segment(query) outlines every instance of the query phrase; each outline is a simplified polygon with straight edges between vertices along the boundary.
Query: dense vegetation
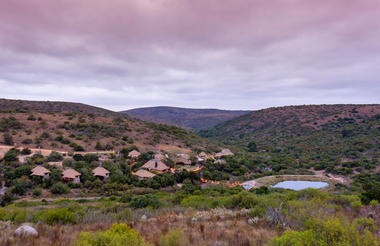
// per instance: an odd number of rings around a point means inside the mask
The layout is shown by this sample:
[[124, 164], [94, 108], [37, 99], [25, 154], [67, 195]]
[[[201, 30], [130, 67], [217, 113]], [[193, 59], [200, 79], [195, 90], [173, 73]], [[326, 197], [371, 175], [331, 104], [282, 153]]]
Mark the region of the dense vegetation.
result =
[[182, 129], [177, 127], [143, 122], [131, 119], [119, 117], [106, 117], [94, 114], [60, 113], [41, 113], [30, 111], [21, 111], [10, 111], [0, 114], [0, 144], [9, 145], [15, 145], [32, 148], [41, 148], [65, 151], [105, 151], [116, 150], [133, 145], [137, 145], [144, 149], [158, 149], [159, 144], [184, 148], [188, 148], [205, 145], [201, 138]]
[[[0, 201], [0, 245], [151, 245], [166, 246], [201, 245], [242, 245], [296, 246], [333, 245], [346, 246], [357, 245], [370, 246], [379, 244], [380, 208], [380, 174], [379, 170], [380, 130], [379, 106], [374, 105], [335, 105], [331, 106], [309, 106], [276, 108], [251, 113], [222, 124], [209, 131], [203, 131], [202, 135], [220, 142], [229, 147], [236, 154], [215, 159], [210, 155], [220, 151], [219, 144], [213, 144], [180, 128], [161, 124], [147, 123], [117, 116], [78, 112], [43, 112], [28, 108], [3, 110], [0, 119], [0, 141], [9, 146], [0, 161], [0, 182], [4, 184]], [[341, 178], [344, 182], [331, 182], [326, 190], [312, 190], [294, 191], [270, 188], [267, 184], [247, 191], [235, 183], [253, 179], [277, 178], [284, 174], [317, 174], [327, 179]], [[133, 174], [145, 163], [152, 158], [159, 145], [175, 147], [177, 151], [192, 150], [191, 161], [197, 163], [196, 155], [203, 151], [209, 156], [196, 168], [176, 165], [174, 160], [176, 155], [167, 150], [163, 152], [168, 154], [165, 164], [172, 168], [174, 173], [157, 173], [153, 178], [140, 180]], [[31, 223], [40, 233], [39, 237], [30, 239], [11, 236], [15, 228], [24, 223]], [[81, 174], [80, 183], [62, 182], [62, 170], [72, 168]], [[32, 168], [41, 165], [50, 171], [49, 178], [30, 177]], [[93, 176], [92, 170], [100, 165], [110, 171], [110, 177], [105, 181]], [[38, 147], [66, 151], [62, 153], [54, 151], [47, 155], [32, 152], [29, 148]], [[128, 155], [134, 149], [143, 153], [136, 159], [131, 159]], [[104, 154], [85, 153], [92, 150], [109, 152]], [[51, 163], [62, 162], [63, 167], [56, 166]], [[25, 148], [11, 148], [18, 144]]]
[[[173, 175], [166, 173], [157, 175], [153, 178], [148, 180], [140, 180], [131, 173], [135, 171], [146, 162], [152, 158], [153, 152], [142, 153], [140, 157], [136, 160], [131, 160], [126, 156], [122, 155], [119, 157], [111, 156], [109, 160], [102, 162], [102, 166], [111, 172], [109, 179], [105, 182], [93, 176], [92, 170], [100, 165], [97, 154], [75, 154], [72, 158], [65, 158], [56, 152], [53, 152], [46, 158], [39, 154], [35, 154], [28, 159], [27, 162], [22, 164], [18, 162], [19, 151], [15, 149], [10, 149], [0, 164], [0, 171], [3, 175], [0, 179], [9, 188], [6, 193], [1, 199], [1, 204], [5, 205], [18, 196], [29, 195], [36, 197], [40, 197], [42, 189], [54, 194], [67, 194], [85, 196], [115, 195], [120, 196], [125, 195], [125, 199], [131, 199], [125, 191], [133, 189], [135, 187], [144, 187], [154, 189], [158, 189], [172, 186], [176, 184], [185, 182], [185, 189], [187, 185], [200, 184], [200, 178], [199, 174], [184, 170]], [[71, 183], [63, 184], [61, 176], [62, 170], [56, 166], [48, 164], [48, 161], [63, 161], [63, 169], [72, 168], [78, 171], [81, 175], [80, 179], [81, 183]], [[49, 178], [35, 177], [29, 176], [33, 167], [39, 164], [51, 171]], [[129, 148], [122, 149], [121, 153], [127, 153], [137, 147], [133, 146]], [[136, 201], [136, 205], [143, 201]], [[25, 149], [22, 151], [29, 151]]]
[[[145, 190], [146, 195], [136, 191], [131, 194], [131, 199], [111, 197], [92, 200], [83, 199], [75, 201], [65, 200], [34, 202], [21, 201], [0, 209], [0, 220], [11, 221], [16, 224], [27, 222], [38, 223], [38, 229], [46, 229], [35, 243], [36, 244], [53, 240], [79, 245], [162, 245], [213, 245], [217, 242], [232, 245], [333, 245], [349, 246], [353, 245], [372, 246], [378, 245], [379, 217], [379, 203], [374, 200], [368, 205], [363, 205], [358, 195], [328, 194], [322, 191], [306, 190], [296, 192], [271, 189], [258, 189], [248, 192], [239, 188], [227, 189], [216, 187], [212, 188], [190, 190], [182, 189], [171, 193], [149, 190]], [[137, 207], [136, 200], [148, 200], [153, 201]], [[54, 232], [63, 226], [72, 233]], [[14, 239], [13, 243], [21, 245], [27, 241], [20, 239]]]
[[284, 173], [297, 171], [302, 172], [310, 170], [324, 170], [328, 173], [344, 175], [348, 175], [372, 171], [379, 165], [380, 135], [380, 106], [330, 105], [332, 106], [304, 106], [277, 108], [253, 112], [221, 124], [211, 130], [202, 132], [202, 136], [217, 139], [234, 147], [242, 152], [248, 152], [248, 159], [254, 159], [256, 163], [260, 163], [278, 173]]

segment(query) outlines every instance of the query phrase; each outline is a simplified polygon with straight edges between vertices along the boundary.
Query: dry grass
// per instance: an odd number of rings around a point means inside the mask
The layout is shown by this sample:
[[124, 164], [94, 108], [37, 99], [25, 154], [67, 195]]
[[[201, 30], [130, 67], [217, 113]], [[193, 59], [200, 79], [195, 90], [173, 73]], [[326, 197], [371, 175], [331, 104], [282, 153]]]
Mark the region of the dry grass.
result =
[[[126, 223], [136, 230], [148, 241], [155, 245], [159, 246], [160, 237], [166, 234], [172, 229], [178, 229], [184, 232], [188, 239], [190, 245], [227, 245], [246, 246], [255, 245], [259, 246], [264, 245], [272, 238], [279, 235], [277, 231], [266, 226], [258, 224], [254, 226], [248, 225], [248, 217], [244, 215], [247, 211], [235, 212], [220, 209], [206, 212], [185, 211], [181, 213], [170, 212], [158, 214], [152, 214], [153, 217], [148, 216], [147, 220], [142, 220], [141, 217], [132, 221], [119, 221]], [[74, 245], [76, 234], [81, 231], [89, 231], [106, 230], [110, 228], [113, 222], [105, 220], [105, 221], [88, 224], [50, 226], [43, 224], [33, 225], [39, 231], [39, 236], [35, 238], [17, 238], [13, 237], [13, 232], [18, 226], [16, 225], [4, 226], [0, 232], [0, 245], [38, 246], [43, 245], [65, 246]]]

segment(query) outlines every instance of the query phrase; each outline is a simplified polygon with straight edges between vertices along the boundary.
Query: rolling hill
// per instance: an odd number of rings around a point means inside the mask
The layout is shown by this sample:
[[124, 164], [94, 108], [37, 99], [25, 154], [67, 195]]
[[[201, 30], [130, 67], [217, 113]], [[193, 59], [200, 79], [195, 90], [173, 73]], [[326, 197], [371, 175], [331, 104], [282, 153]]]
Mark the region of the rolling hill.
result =
[[177, 126], [187, 129], [196, 130], [196, 131], [209, 129], [216, 125], [220, 123], [244, 114], [251, 112], [240, 110], [240, 111], [212, 109], [192, 109], [188, 108], [168, 107], [163, 106], [159, 107], [138, 108], [124, 111], [122, 112], [132, 116], [145, 121], [149, 121], [159, 123]]
[[304, 106], [291, 106], [271, 108], [255, 111], [219, 124], [212, 129], [199, 132], [202, 136], [215, 139], [230, 145], [234, 145], [251, 152], [257, 157], [259, 156], [269, 165], [278, 164], [277, 168], [288, 168], [292, 165], [299, 168], [305, 167], [309, 168], [347, 171], [351, 172], [352, 170], [345, 169], [353, 166], [361, 167], [355, 171], [360, 172], [362, 167], [371, 168], [376, 167], [379, 161], [380, 139], [380, 105], [308, 105]]
[[174, 126], [144, 122], [140, 120], [133, 119], [124, 114], [88, 105], [78, 103], [62, 102], [44, 102], [0, 99], [0, 144], [9, 144], [4, 138], [11, 138], [10, 143], [20, 146], [34, 148], [38, 147], [57, 150], [68, 151], [118, 150], [136, 145], [141, 151], [146, 151], [150, 150], [155, 151], [172, 149], [185, 150], [202, 147], [204, 140], [196, 135]]

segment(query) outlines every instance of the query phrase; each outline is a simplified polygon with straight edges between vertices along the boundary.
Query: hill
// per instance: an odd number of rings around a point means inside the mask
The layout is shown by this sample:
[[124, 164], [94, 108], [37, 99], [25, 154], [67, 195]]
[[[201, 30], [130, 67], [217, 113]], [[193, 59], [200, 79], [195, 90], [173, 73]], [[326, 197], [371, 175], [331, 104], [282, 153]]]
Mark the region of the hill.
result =
[[326, 169], [333, 172], [353, 172], [351, 168], [355, 167], [354, 171], [360, 172], [364, 168], [372, 168], [378, 165], [380, 142], [380, 105], [311, 105], [307, 106], [292, 106], [271, 108], [255, 111], [220, 124], [209, 130], [200, 132], [202, 136], [220, 140], [227, 144], [238, 146], [247, 151], [251, 151], [255, 157], [268, 166], [276, 167], [277, 171], [281, 169], [298, 168], [305, 168]]
[[[204, 142], [201, 138], [182, 129], [177, 127], [145, 122], [130, 118], [123, 114], [92, 106], [78, 103], [58, 102], [40, 102], [2, 99], [0, 102], [0, 144], [14, 144], [20, 146], [34, 148], [38, 147], [57, 150], [70, 151], [121, 150], [121, 148], [130, 147], [134, 145], [143, 151], [151, 150], [156, 151], [163, 149], [183, 149], [188, 150], [194, 147], [200, 147]], [[3, 138], [8, 138], [12, 141], [7, 141]]]
[[62, 113], [69, 112], [73, 113], [96, 114], [110, 116], [121, 116], [116, 112], [105, 109], [93, 106], [80, 103], [67, 102], [49, 101], [36, 101], [18, 100], [4, 99], [0, 99], [0, 112], [19, 111], [17, 112], [28, 111], [47, 113]]
[[208, 109], [192, 109], [188, 108], [168, 107], [163, 106], [159, 107], [154, 107], [140, 108], [128, 110], [122, 112], [135, 117], [142, 120], [178, 126], [186, 129], [199, 130], [205, 130], [211, 128], [219, 123], [226, 121], [233, 118], [250, 112], [241, 110], [237, 111], [230, 110]]

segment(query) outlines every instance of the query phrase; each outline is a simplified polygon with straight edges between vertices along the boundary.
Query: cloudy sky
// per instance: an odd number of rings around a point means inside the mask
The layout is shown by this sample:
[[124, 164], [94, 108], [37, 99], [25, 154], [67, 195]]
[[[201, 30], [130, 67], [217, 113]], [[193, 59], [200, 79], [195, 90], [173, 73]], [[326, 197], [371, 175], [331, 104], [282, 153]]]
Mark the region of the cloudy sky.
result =
[[302, 104], [343, 103], [380, 103], [380, 1], [375, 0], [55, 0], [0, 0], [0, 98], [71, 101], [86, 103], [116, 110], [128, 109], [135, 107], [164, 105], [203, 108], [244, 109], [258, 109], [273, 106]]

